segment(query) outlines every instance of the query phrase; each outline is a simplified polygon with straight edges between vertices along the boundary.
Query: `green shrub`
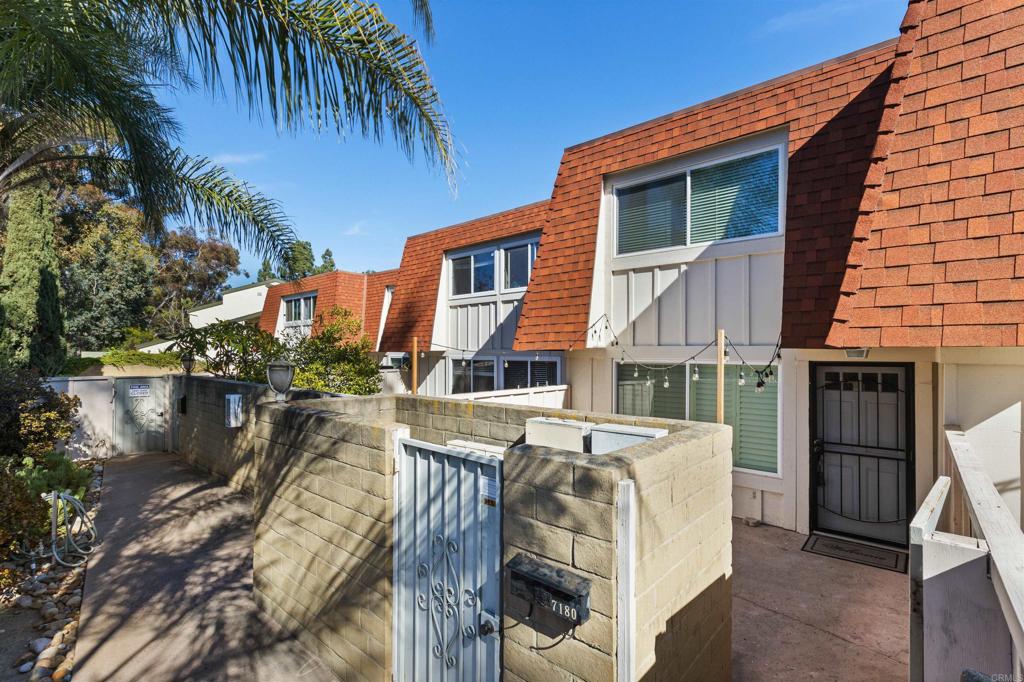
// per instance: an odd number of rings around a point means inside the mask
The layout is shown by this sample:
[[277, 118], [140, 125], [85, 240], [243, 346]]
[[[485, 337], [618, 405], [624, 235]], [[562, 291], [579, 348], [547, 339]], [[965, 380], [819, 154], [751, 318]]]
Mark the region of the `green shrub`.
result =
[[126, 350], [136, 350], [139, 346], [153, 342], [157, 340], [157, 335], [153, 332], [147, 329], [143, 329], [136, 327], [126, 327], [123, 331], [124, 338], [119, 347]]
[[290, 353], [296, 366], [294, 387], [321, 391], [357, 395], [369, 395], [379, 392], [381, 384], [380, 371], [377, 363], [370, 354], [372, 344], [366, 336], [361, 334], [361, 325], [351, 312], [341, 307], [334, 307], [325, 318], [318, 319], [318, 330], [316, 335], [301, 338], [293, 344]]
[[104, 354], [101, 358], [102, 365], [120, 366], [131, 365], [142, 365], [159, 368], [180, 368], [180, 355], [176, 352], [146, 353], [141, 351], [121, 349], [114, 349]]
[[84, 357], [68, 356], [60, 372], [60, 376], [79, 376], [85, 372], [101, 366], [101, 362], [99, 358], [90, 358]]
[[188, 329], [175, 342], [175, 347], [181, 354], [190, 353], [193, 357], [204, 360], [205, 370], [216, 376], [258, 383], [266, 383], [266, 368], [269, 361], [283, 356], [287, 349], [272, 335], [257, 327], [230, 321], [223, 321], [198, 329]]
[[55, 490], [61, 491], [68, 490], [78, 499], [83, 500], [92, 475], [91, 468], [80, 466], [63, 454], [55, 451], [51, 451], [40, 457], [25, 457], [20, 468], [15, 472], [15, 476], [23, 481], [30, 493], [36, 496]]
[[24, 455], [37, 456], [53, 450], [56, 441], [68, 439], [76, 429], [75, 418], [81, 402], [78, 397], [56, 392], [45, 384], [36, 371], [0, 368], [0, 457], [19, 461]]
[[33, 494], [23, 478], [15, 475], [8, 466], [0, 466], [0, 550], [7, 549], [16, 544], [33, 543], [45, 533], [48, 510], [47, 504], [37, 495]]

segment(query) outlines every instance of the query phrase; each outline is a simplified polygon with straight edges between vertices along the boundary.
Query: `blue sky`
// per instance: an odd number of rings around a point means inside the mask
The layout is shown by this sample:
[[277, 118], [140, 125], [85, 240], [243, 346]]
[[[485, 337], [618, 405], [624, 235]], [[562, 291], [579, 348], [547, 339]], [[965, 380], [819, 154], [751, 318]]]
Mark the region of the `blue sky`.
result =
[[[168, 98], [186, 128], [182, 143], [190, 153], [210, 156], [282, 203], [300, 238], [311, 241], [316, 255], [330, 247], [339, 268], [360, 271], [398, 266], [405, 237], [549, 197], [563, 148], [895, 36], [906, 6], [905, 0], [685, 1], [681, 0], [583, 1], [522, 0], [502, 3], [474, 0], [433, 0], [437, 39], [422, 50], [443, 99], [461, 156], [457, 195], [451, 193], [442, 175], [418, 157], [410, 164], [389, 139], [380, 145], [354, 136], [343, 140], [332, 134], [278, 134], [269, 122], [254, 120], [231, 99], [218, 101], [203, 91]], [[414, 30], [407, 1], [386, 0], [381, 4], [390, 19], [408, 31]], [[243, 253], [243, 264], [254, 277], [259, 259]]]

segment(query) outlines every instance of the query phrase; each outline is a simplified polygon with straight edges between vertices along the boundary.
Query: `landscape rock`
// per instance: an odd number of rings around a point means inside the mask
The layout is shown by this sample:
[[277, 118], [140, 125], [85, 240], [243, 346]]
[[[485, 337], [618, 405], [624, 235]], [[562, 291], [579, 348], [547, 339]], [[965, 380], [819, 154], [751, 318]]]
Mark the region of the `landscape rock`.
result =
[[25, 609], [32, 608], [34, 604], [33, 598], [29, 595], [22, 594], [15, 601], [15, 606]]
[[69, 660], [64, 660], [52, 674], [52, 680], [55, 682], [63, 682], [71, 679], [71, 674], [73, 663]]
[[81, 596], [73, 595], [66, 599], [66, 605], [70, 608], [74, 608], [80, 606], [82, 600]]
[[30, 661], [23, 664], [18, 668], [18, 672], [23, 674], [29, 672], [34, 666], [34, 661]]
[[34, 640], [30, 643], [29, 647], [35, 654], [39, 654], [47, 648], [50, 644], [50, 638], [39, 638]]

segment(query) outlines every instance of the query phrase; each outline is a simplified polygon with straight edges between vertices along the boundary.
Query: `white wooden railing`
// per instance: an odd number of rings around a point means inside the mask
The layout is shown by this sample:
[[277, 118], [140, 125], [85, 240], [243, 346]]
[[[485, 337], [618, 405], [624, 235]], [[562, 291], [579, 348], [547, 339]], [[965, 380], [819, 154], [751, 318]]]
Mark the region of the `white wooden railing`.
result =
[[569, 390], [568, 385], [554, 385], [552, 386], [544, 386], [460, 394], [452, 396], [462, 399], [484, 402], [551, 408], [564, 408], [568, 406]]
[[938, 479], [911, 524], [911, 645], [910, 678], [912, 682], [941, 679], [958, 680], [962, 671], [968, 668], [1003, 680], [1022, 680], [1021, 654], [1024, 650], [1024, 534], [960, 427], [946, 427], [944, 451], [939, 463]]

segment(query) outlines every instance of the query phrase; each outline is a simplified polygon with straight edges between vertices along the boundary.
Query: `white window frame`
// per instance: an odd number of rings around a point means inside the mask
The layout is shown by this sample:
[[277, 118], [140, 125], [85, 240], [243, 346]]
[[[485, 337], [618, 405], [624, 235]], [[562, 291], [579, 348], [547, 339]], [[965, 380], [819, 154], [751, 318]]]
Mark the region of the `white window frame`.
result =
[[[530, 386], [521, 388], [510, 387], [506, 385], [504, 362], [556, 362], [556, 378], [558, 382], [562, 382], [562, 364], [561, 357], [556, 355], [507, 355], [500, 358], [501, 366], [501, 390], [525, 390], [528, 388], [535, 388]], [[549, 386], [564, 385], [561, 383], [549, 384]], [[528, 367], [528, 378], [530, 375], [530, 367]]]
[[[777, 237], [785, 233], [786, 194], [788, 173], [787, 159], [788, 142], [753, 145], [736, 143], [724, 145], [723, 148], [692, 153], [681, 159], [661, 165], [654, 169], [649, 168], [632, 171], [610, 178], [608, 186], [611, 233], [612, 241], [611, 246], [613, 259], [628, 258], [670, 252], [684, 252], [688, 249], [701, 250], [712, 244], [723, 244]], [[691, 189], [690, 173], [695, 170], [763, 153], [774, 149], [779, 156], [778, 211], [778, 228], [775, 232], [694, 243], [690, 241]], [[632, 252], [620, 253], [618, 238], [618, 191], [655, 181], [678, 176], [685, 174], [687, 187], [686, 244]]]
[[[530, 238], [504, 243], [497, 249], [501, 254], [501, 268], [500, 293], [512, 293], [525, 292], [532, 277], [532, 272], [538, 252], [540, 239], [539, 235]], [[519, 287], [505, 286], [508, 264], [507, 250], [527, 246], [529, 249], [530, 260], [527, 281], [527, 285]]]
[[[456, 250], [445, 254], [447, 265], [448, 294], [449, 300], [455, 301], [474, 298], [496, 294], [500, 295], [526, 292], [528, 286], [516, 287], [505, 287], [505, 279], [507, 263], [506, 250], [527, 245], [532, 247], [533, 253], [528, 280], [532, 278], [532, 271], [539, 249], [540, 233], [533, 233], [504, 241], [490, 242], [485, 245], [477, 245], [463, 249]], [[487, 253], [494, 253], [495, 284], [493, 289], [460, 294], [454, 293], [454, 260]], [[471, 266], [476, 264], [471, 260]]]
[[475, 361], [493, 361], [494, 365], [494, 389], [490, 390], [498, 390], [499, 382], [499, 376], [504, 377], [499, 372], [498, 366], [499, 362], [498, 356], [484, 355], [475, 355], [471, 357], [449, 357], [448, 388], [447, 394], [455, 396], [481, 392], [475, 390], [474, 381], [474, 374], [470, 372], [471, 391], [464, 393], [453, 393], [455, 364], [464, 361], [471, 363]]
[[[287, 328], [302, 327], [311, 326], [315, 317], [316, 309], [316, 302], [319, 292], [313, 291], [282, 297], [282, 303], [285, 307], [283, 319], [283, 325]], [[288, 320], [288, 315], [287, 308], [290, 303], [297, 300], [301, 301], [300, 306], [303, 316], [298, 320]], [[305, 300], [312, 299], [310, 318], [306, 319], [304, 316], [305, 312]]]
[[[448, 283], [449, 299], [458, 300], [489, 295], [493, 294], [499, 290], [499, 246], [492, 245], [467, 251], [456, 252], [447, 256], [449, 266]], [[470, 282], [472, 287], [475, 283], [475, 256], [492, 252], [494, 267], [494, 288], [488, 290], [476, 291], [460, 294], [454, 293], [454, 260], [471, 257]]]

